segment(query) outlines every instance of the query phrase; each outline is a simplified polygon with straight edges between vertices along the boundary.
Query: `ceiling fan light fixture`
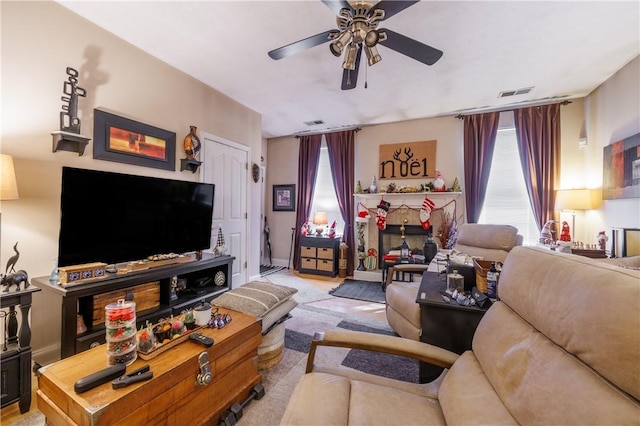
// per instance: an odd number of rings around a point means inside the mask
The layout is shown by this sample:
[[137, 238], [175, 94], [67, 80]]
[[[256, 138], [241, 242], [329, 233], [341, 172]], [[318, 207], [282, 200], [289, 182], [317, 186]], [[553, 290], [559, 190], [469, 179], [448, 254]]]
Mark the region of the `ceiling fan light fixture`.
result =
[[382, 59], [378, 52], [376, 47], [374, 46], [370, 47], [365, 45], [364, 47], [365, 53], [367, 57], [368, 65], [371, 66], [381, 61]]
[[350, 31], [346, 30], [335, 40], [331, 43], [329, 47], [331, 52], [334, 56], [339, 57], [342, 55], [344, 48], [351, 39], [351, 35]]
[[364, 39], [364, 42], [367, 47], [375, 47], [378, 42], [380, 37], [379, 36], [378, 32], [375, 30], [371, 30], [369, 31], [368, 31]]
[[356, 44], [352, 42], [347, 46], [347, 50], [345, 55], [345, 59], [343, 63], [343, 69], [354, 70], [355, 68], [355, 60], [357, 55], [357, 51], [358, 49], [357, 44]]

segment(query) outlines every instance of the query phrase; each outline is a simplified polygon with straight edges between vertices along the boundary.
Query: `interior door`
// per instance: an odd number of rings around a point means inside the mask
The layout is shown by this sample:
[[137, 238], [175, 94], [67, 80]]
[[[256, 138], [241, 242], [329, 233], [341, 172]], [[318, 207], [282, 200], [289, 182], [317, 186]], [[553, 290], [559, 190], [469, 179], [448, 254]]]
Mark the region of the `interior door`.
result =
[[219, 228], [221, 226], [225, 244], [228, 254], [235, 257], [232, 267], [232, 287], [234, 288], [247, 282], [247, 232], [248, 227], [247, 210], [247, 180], [248, 148], [238, 144], [210, 135], [203, 134], [202, 169], [202, 178], [204, 182], [215, 184], [214, 208], [213, 212], [211, 248], [216, 247], [218, 238]]

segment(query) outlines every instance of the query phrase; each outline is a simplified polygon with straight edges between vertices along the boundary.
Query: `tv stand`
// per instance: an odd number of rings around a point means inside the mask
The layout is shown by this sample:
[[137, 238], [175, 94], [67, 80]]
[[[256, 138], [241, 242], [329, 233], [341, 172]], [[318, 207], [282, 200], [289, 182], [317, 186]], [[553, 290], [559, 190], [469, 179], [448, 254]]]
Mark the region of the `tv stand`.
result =
[[[235, 257], [227, 256], [215, 256], [203, 252], [202, 259], [160, 266], [129, 272], [125, 274], [110, 274], [103, 278], [93, 280], [72, 286], [65, 287], [50, 284], [49, 277], [40, 277], [32, 279], [32, 285], [43, 290], [46, 295], [49, 307], [60, 310], [61, 330], [60, 358], [66, 358], [105, 342], [105, 332], [104, 323], [94, 324], [94, 303], [96, 296], [123, 289], [127, 294], [132, 293], [136, 287], [150, 283], [159, 283], [159, 303], [152, 307], [142, 311], [137, 311], [137, 328], [147, 321], [154, 322], [161, 318], [167, 318], [204, 301], [209, 301], [231, 289], [232, 264]], [[182, 291], [176, 299], [171, 297], [171, 277], [186, 280], [187, 288], [198, 291]], [[196, 282], [204, 278], [220, 276], [224, 273], [224, 280], [212, 279], [210, 285], [195, 288]], [[77, 334], [78, 315], [80, 315], [88, 330], [81, 334]], [[34, 311], [32, 315], [38, 316], [38, 311]], [[137, 301], [133, 292], [133, 300]], [[53, 329], [50, 334], [56, 334]]]

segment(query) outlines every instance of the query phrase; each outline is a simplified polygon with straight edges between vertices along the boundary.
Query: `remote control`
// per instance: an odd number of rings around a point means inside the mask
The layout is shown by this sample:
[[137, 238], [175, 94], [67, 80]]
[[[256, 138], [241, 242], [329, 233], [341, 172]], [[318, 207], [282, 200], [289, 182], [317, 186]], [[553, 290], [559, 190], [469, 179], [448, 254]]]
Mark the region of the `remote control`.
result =
[[211, 347], [214, 343], [214, 339], [203, 335], [198, 333], [192, 333], [189, 337], [189, 339], [193, 341], [201, 344], [207, 347]]
[[126, 368], [126, 364], [115, 364], [115, 365], [107, 368], [85, 377], [79, 379], [74, 385], [74, 389], [76, 393], [81, 393], [89, 390], [93, 388], [125, 374]]

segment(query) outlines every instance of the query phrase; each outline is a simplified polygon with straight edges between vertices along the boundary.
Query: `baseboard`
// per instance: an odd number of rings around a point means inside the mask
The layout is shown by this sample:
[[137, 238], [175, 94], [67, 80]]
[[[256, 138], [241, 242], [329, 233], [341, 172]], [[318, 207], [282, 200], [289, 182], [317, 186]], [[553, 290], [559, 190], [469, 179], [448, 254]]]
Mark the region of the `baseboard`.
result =
[[56, 344], [53, 344], [40, 349], [32, 351], [32, 357], [33, 361], [41, 366], [44, 366], [60, 360], [60, 345]]

